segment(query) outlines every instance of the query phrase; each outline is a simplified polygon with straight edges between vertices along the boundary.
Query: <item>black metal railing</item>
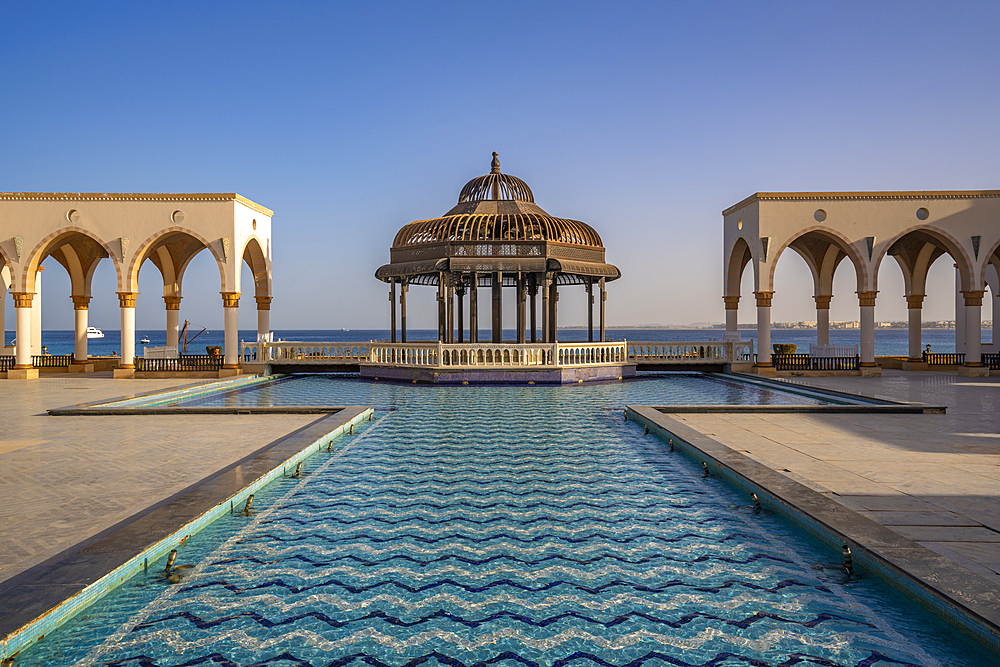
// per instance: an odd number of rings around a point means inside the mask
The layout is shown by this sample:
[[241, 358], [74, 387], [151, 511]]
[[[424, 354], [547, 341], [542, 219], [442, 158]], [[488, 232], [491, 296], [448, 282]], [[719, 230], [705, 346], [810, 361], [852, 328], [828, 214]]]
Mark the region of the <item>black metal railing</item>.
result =
[[65, 354], [63, 355], [32, 355], [32, 366], [36, 368], [61, 368], [71, 366], [74, 354]]
[[922, 355], [923, 362], [929, 365], [965, 365], [965, 353], [929, 353], [925, 351]]
[[830, 371], [853, 371], [859, 369], [859, 357], [815, 357], [808, 354], [772, 354], [771, 361], [776, 370]]
[[0, 356], [0, 372], [5, 372], [9, 370], [14, 367], [15, 363], [15, 356]]
[[982, 363], [986, 366], [988, 366], [990, 370], [1000, 370], [1000, 353], [982, 353]]
[[215, 371], [222, 368], [224, 358], [220, 355], [183, 355], [177, 358], [157, 359], [136, 358], [136, 371], [162, 371], [166, 372], [199, 371]]

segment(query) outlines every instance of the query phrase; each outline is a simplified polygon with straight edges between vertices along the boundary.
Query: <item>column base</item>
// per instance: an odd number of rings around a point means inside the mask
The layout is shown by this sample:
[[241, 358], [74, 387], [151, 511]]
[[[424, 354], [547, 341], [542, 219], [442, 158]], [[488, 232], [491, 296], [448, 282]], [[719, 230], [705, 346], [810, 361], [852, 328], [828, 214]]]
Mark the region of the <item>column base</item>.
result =
[[919, 359], [912, 361], [908, 359], [902, 363], [902, 370], [907, 371], [928, 371], [930, 366], [921, 359]]
[[113, 379], [131, 379], [135, 378], [135, 370], [134, 366], [130, 367], [121, 367], [119, 366], [113, 370]]
[[959, 367], [959, 375], [963, 377], [987, 377], [990, 375], [990, 371], [989, 367], [982, 364], [975, 365], [966, 365]]
[[68, 373], [91, 373], [95, 372], [95, 364], [91, 362], [78, 362], [74, 361], [68, 368]]
[[242, 373], [242, 369], [240, 367], [230, 368], [225, 366], [219, 370], [218, 375], [219, 378], [231, 377], [239, 375]]
[[865, 363], [860, 363], [859, 368], [862, 377], [876, 377], [881, 376], [882, 367], [873, 362], [869, 362]]
[[7, 373], [7, 379], [39, 379], [39, 370], [36, 368], [19, 368], [15, 367], [8, 370]]
[[766, 364], [755, 364], [752, 368], [752, 372], [758, 375], [769, 377], [777, 377], [777, 371], [772, 364], [768, 363]]

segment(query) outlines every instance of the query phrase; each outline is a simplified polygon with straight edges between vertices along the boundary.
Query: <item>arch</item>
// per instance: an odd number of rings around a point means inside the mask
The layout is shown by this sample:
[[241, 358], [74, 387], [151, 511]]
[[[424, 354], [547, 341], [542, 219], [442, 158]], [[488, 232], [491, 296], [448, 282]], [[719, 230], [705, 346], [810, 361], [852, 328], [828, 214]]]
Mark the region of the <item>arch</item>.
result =
[[[869, 276], [866, 264], [854, 245], [846, 236], [826, 226], [818, 225], [799, 230], [796, 234], [785, 241], [776, 251], [771, 261], [766, 285], [760, 287], [759, 289], [769, 291], [773, 290], [774, 274], [778, 260], [785, 249], [793, 243], [810, 234], [814, 234], [826, 240], [833, 245], [837, 246], [846, 257], [850, 258], [855, 269], [858, 291], [863, 291], [869, 283]], [[833, 267], [835, 269], [840, 260], [836, 260]], [[832, 270], [830, 276], [832, 281]]]
[[[934, 226], [921, 224], [909, 228], [893, 237], [885, 244], [874, 261], [874, 272], [876, 279], [881, 262], [895, 244], [908, 235], [915, 232], [920, 232], [928, 235], [943, 246], [944, 250], [953, 258], [958, 266], [963, 291], [971, 290], [976, 283], [974, 263], [959, 241], [949, 233]], [[873, 289], [877, 289], [877, 284], [873, 283]]]
[[[85, 237], [96, 243], [107, 253], [107, 257], [111, 259], [116, 271], [119, 285], [121, 287], [123, 275], [121, 265], [115, 257], [110, 247], [92, 232], [81, 227], [69, 226], [55, 231], [41, 239], [28, 255], [28, 261], [24, 263], [21, 274], [19, 287], [20, 291], [35, 292], [35, 278], [39, 266], [44, 259], [51, 254], [53, 249], [59, 247], [58, 242], [69, 239], [77, 235]], [[99, 259], [92, 264], [97, 265]]]
[[[726, 296], [739, 296], [741, 287], [743, 271], [752, 258], [752, 252], [746, 238], [740, 235], [735, 241], [729, 257], [726, 270]], [[755, 285], [758, 281], [758, 269], [755, 263], [754, 269]]]
[[271, 296], [271, 277], [266, 254], [257, 235], [250, 235], [245, 243], [240, 256], [250, 269], [254, 278], [255, 296]]
[[[985, 281], [987, 266], [993, 263], [997, 270], [998, 276], [1000, 278], [1000, 237], [998, 239], [989, 250], [990, 251], [983, 256], [983, 260], [980, 267], [980, 274], [984, 282]], [[996, 257], [998, 261], [994, 261]]]
[[[187, 228], [174, 226], [165, 228], [147, 238], [141, 245], [133, 257], [125, 274], [127, 278], [128, 288], [120, 291], [138, 291], [138, 274], [142, 265], [151, 255], [151, 250], [159, 243], [172, 236], [187, 236], [201, 244], [202, 249], [208, 248], [219, 266], [221, 291], [227, 291], [228, 285], [226, 277], [226, 258], [220, 257], [209, 241], [196, 232]], [[200, 249], [182, 258], [171, 257], [175, 262], [174, 271], [178, 294], [184, 270], [192, 258], [201, 252]]]

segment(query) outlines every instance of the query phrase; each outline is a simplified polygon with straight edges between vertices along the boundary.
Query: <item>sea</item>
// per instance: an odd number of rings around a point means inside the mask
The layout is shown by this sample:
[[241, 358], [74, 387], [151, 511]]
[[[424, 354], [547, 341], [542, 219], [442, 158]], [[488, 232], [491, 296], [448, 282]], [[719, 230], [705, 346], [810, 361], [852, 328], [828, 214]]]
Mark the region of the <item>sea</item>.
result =
[[[724, 331], [720, 329], [606, 329], [607, 340], [650, 341], [692, 341], [721, 340]], [[327, 330], [319, 329], [301, 330], [274, 330], [275, 339], [309, 342], [364, 342], [389, 340], [390, 332], [386, 329]], [[907, 355], [908, 349], [908, 334], [906, 329], [876, 329], [875, 334], [875, 355]], [[74, 352], [74, 332], [70, 330], [42, 330], [42, 344], [49, 354], [67, 354]], [[774, 329], [771, 335], [772, 343], [795, 343], [799, 352], [808, 353], [809, 343], [816, 343], [816, 331], [807, 329]], [[923, 329], [922, 346], [931, 345], [931, 352], [955, 352], [955, 331], [951, 329]], [[104, 329], [105, 338], [88, 340], [88, 352], [93, 356], [120, 354], [120, 331]], [[206, 331], [195, 338], [189, 337], [187, 354], [206, 354], [206, 346], [224, 346], [224, 331], [220, 329]], [[147, 346], [161, 346], [166, 344], [165, 330], [136, 330], [136, 355], [143, 355], [142, 338], [148, 338]], [[859, 330], [831, 329], [829, 343], [839, 345], [858, 345], [860, 340]], [[582, 328], [559, 329], [558, 338], [562, 341], [579, 341], [587, 339], [587, 330]], [[437, 329], [408, 330], [408, 341], [436, 340]], [[256, 341], [256, 330], [239, 330], [239, 339], [249, 341]], [[756, 352], [756, 330], [739, 330], [743, 340], [754, 340]], [[479, 340], [488, 340], [491, 335], [490, 330], [481, 330]], [[504, 330], [504, 340], [514, 340], [514, 330]], [[7, 330], [5, 344], [11, 345], [15, 333]], [[990, 330], [984, 330], [984, 337], [990, 337]]]

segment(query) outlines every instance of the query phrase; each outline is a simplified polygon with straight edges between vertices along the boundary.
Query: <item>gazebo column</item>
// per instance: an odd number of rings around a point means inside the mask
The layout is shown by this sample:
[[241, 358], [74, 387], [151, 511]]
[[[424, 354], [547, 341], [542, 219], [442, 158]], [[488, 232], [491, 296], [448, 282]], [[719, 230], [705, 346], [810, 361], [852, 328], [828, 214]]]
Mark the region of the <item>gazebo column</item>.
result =
[[88, 361], [88, 344], [87, 333], [90, 296], [80, 295], [72, 295], [74, 307], [75, 329], [75, 335], [74, 364], [86, 364]]
[[549, 317], [550, 323], [550, 339], [548, 342], [557, 342], [557, 314], [558, 292], [558, 284], [556, 279], [552, 279], [550, 286], [550, 292], [549, 303], [550, 313]]
[[922, 361], [922, 303], [925, 297], [923, 294], [912, 294], [906, 296], [908, 311], [908, 362], [916, 363]]
[[407, 343], [406, 314], [406, 295], [408, 291], [408, 284], [405, 279], [401, 281], [400, 298], [400, 325], [401, 343]]
[[530, 325], [530, 339], [532, 343], [537, 342], [536, 311], [536, 296], [538, 289], [536, 274], [529, 274], [529, 283], [528, 292], [530, 301], [529, 305]]
[[771, 291], [760, 291], [754, 292], [757, 305], [757, 343], [758, 349], [756, 366], [762, 368], [771, 368], [771, 332], [770, 311], [774, 290]]
[[451, 343], [455, 343], [455, 327], [454, 294], [453, 277], [449, 272], [446, 287], [446, 319], [447, 325], [446, 342]]
[[594, 342], [594, 327], [593, 308], [594, 304], [593, 283], [593, 279], [589, 277], [587, 279], [586, 286], [588, 309], [588, 342]]
[[516, 286], [517, 295], [516, 302], [517, 335], [516, 339], [518, 343], [525, 343], [526, 337], [525, 333], [526, 321], [526, 282], [524, 274], [518, 271]]
[[874, 312], [877, 290], [858, 291], [860, 311], [860, 367], [865, 368], [876, 368], [874, 357]]
[[551, 276], [547, 273], [545, 273], [540, 287], [542, 295], [542, 342], [546, 343], [550, 341], [550, 312], [549, 301], [551, 294], [550, 286], [551, 282]]
[[118, 368], [114, 372], [114, 378], [129, 378], [134, 377], [135, 329], [135, 308], [138, 292], [117, 292], [120, 304], [121, 340], [120, 362]]
[[493, 272], [491, 281], [492, 287], [492, 338], [493, 342], [502, 342], [502, 272]]
[[815, 295], [814, 298], [816, 304], [817, 316], [817, 345], [829, 345], [829, 314], [832, 295]]
[[270, 333], [269, 311], [272, 298], [270, 295], [255, 295], [255, 299], [257, 307], [257, 331], [258, 335]]
[[457, 299], [457, 343], [465, 343], [464, 332], [464, 299], [466, 290], [464, 286], [464, 282], [460, 279], [459, 283], [456, 289]]
[[966, 355], [965, 367], [986, 370], [982, 361], [981, 338], [981, 308], [985, 290], [969, 290], [963, 292], [965, 305]]
[[397, 343], [396, 303], [396, 278], [392, 277], [389, 281], [390, 323], [390, 328], [391, 332], [390, 341], [392, 343]]
[[740, 295], [723, 295], [725, 307], [726, 322], [725, 331], [725, 340], [736, 340], [738, 332], [738, 308]]
[[166, 346], [175, 348], [179, 350], [179, 313], [182, 297], [174, 295], [175, 296], [164, 296], [166, 320]]
[[478, 343], [478, 290], [479, 276], [478, 272], [472, 272], [470, 279], [470, 307], [469, 320], [470, 342], [474, 343]]
[[224, 358], [223, 369], [230, 371], [239, 369], [238, 313], [240, 292], [219, 292], [222, 296], [224, 312]]
[[444, 273], [439, 273], [439, 278], [437, 299], [438, 305], [438, 342], [446, 342], [445, 333], [446, 335], [446, 314], [445, 309], [446, 305], [445, 292], [445, 282]]
[[599, 278], [600, 301], [599, 304], [599, 338], [600, 342], [606, 342], [606, 308], [607, 294], [605, 288], [605, 278]]
[[33, 367], [31, 351], [32, 308], [33, 292], [12, 292], [15, 311], [15, 367], [8, 372], [7, 378], [12, 379], [30, 379], [38, 377], [38, 370]]

